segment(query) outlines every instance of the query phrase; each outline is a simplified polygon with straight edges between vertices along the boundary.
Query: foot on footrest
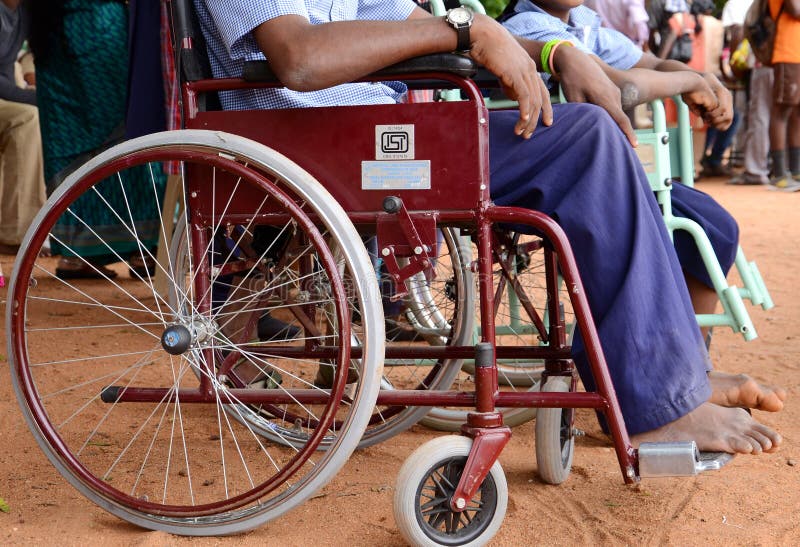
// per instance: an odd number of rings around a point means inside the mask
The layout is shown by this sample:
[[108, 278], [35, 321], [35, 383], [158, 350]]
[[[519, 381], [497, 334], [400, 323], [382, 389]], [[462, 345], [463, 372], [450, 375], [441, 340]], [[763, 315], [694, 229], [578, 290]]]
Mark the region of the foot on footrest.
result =
[[638, 449], [640, 477], [694, 476], [705, 471], [720, 469], [733, 458], [733, 454], [721, 452], [699, 452], [695, 441], [683, 441], [679, 442], [649, 443], [642, 443]]

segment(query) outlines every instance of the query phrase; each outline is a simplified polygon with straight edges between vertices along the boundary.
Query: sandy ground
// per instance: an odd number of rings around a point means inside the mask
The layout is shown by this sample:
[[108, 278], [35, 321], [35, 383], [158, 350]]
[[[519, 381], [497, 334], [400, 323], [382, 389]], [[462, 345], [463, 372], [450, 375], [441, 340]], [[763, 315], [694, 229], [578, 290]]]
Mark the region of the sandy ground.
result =
[[[728, 187], [719, 179], [699, 183], [735, 214], [742, 227], [742, 243], [749, 259], [756, 260], [777, 305], [770, 312], [749, 308], [760, 337], [751, 343], [727, 330], [716, 329], [711, 354], [718, 369], [748, 373], [761, 381], [784, 385], [790, 394], [786, 408], [779, 414], [754, 413], [758, 419], [780, 430], [785, 442], [778, 453], [756, 457], [738, 456], [725, 469], [695, 478], [647, 480], [635, 486], [625, 486], [609, 443], [604, 439], [591, 412], [579, 411], [578, 421], [588, 435], [578, 439], [571, 478], [560, 486], [544, 485], [536, 478], [532, 423], [518, 427], [500, 459], [509, 482], [510, 500], [506, 519], [492, 545], [564, 545], [587, 544], [620, 545], [800, 545], [800, 408], [797, 397], [800, 392], [800, 301], [797, 288], [800, 248], [795, 239], [800, 231], [800, 194], [787, 195], [756, 187]], [[11, 545], [61, 544], [66, 545], [204, 545], [403, 545], [392, 516], [391, 502], [396, 474], [404, 459], [419, 445], [437, 434], [419, 426], [381, 445], [356, 453], [340, 475], [313, 499], [280, 519], [239, 537], [191, 540], [143, 530], [120, 520], [87, 501], [62, 479], [41, 453], [24, 424], [7, 378], [0, 385], [0, 492], [9, 509], [0, 513], [0, 543]], [[1, 256], [0, 261], [8, 275], [13, 257]]]

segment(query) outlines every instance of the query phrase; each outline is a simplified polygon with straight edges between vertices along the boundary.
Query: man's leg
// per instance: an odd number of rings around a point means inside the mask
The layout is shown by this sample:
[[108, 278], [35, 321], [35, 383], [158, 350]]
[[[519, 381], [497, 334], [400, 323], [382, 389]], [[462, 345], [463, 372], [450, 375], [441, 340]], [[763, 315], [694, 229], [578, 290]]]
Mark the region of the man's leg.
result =
[[[773, 189], [790, 192], [800, 191], [800, 182], [794, 180], [789, 171], [787, 161], [788, 161], [787, 148], [791, 143], [788, 137], [789, 121], [795, 108], [800, 102], [800, 90], [797, 86], [800, 82], [800, 64], [788, 63], [776, 63], [774, 67], [774, 81], [769, 133], [770, 141], [770, 157], [772, 161], [772, 175], [770, 183]], [[794, 135], [791, 140], [796, 141]]]
[[19, 245], [32, 220], [46, 199], [43, 178], [42, 154], [38, 120], [38, 112], [36, 106], [0, 100], [0, 154], [2, 158], [0, 176], [0, 243], [12, 246]]
[[[739, 234], [738, 224], [732, 216], [710, 196], [696, 189], [675, 183], [672, 188], [672, 208], [675, 216], [689, 219], [697, 223], [707, 235], [723, 273], [727, 275], [733, 265], [738, 250]], [[731, 374], [719, 371], [709, 371], [709, 377], [712, 389], [711, 401], [724, 406], [739, 406], [777, 412], [782, 409], [787, 393], [781, 388], [758, 383], [744, 374]], [[679, 230], [673, 233], [677, 257], [683, 270], [695, 314], [711, 314], [715, 312], [719, 300], [694, 240], [686, 231]], [[700, 330], [703, 338], [707, 339], [710, 329], [706, 328]]]
[[[549, 128], [540, 126], [529, 141], [513, 136], [514, 112], [491, 113], [491, 136], [492, 196], [497, 204], [533, 208], [550, 215], [559, 222], [572, 244], [627, 427], [633, 435], [656, 430], [669, 424], [672, 430], [695, 437], [702, 448], [746, 452], [772, 448], [780, 439], [771, 429], [762, 445], [755, 437], [764, 427], [735, 413], [739, 411], [706, 404], [711, 394], [707, 373], [710, 364], [693, 313], [678, 260], [638, 158], [607, 114], [594, 106], [573, 104], [555, 107], [555, 123]], [[581, 342], [576, 340], [573, 354], [588, 390], [593, 388]], [[703, 424], [714, 420], [719, 434], [710, 436], [708, 430], [687, 431], [686, 416]]]
[[712, 139], [707, 135], [705, 155], [701, 162], [703, 169], [702, 176], [731, 176], [730, 167], [722, 164], [724, 155], [732, 143], [741, 121], [741, 116], [738, 111], [734, 111], [733, 121], [729, 127], [725, 130], [717, 130], [711, 127], [707, 130], [713, 138]]
[[768, 184], [769, 180], [768, 158], [769, 148], [769, 125], [770, 111], [773, 83], [773, 69], [769, 67], [757, 67], [751, 72], [750, 87], [750, 95], [747, 114], [748, 118], [747, 129], [744, 138], [744, 163], [745, 171], [739, 181], [745, 183], [760, 184]]

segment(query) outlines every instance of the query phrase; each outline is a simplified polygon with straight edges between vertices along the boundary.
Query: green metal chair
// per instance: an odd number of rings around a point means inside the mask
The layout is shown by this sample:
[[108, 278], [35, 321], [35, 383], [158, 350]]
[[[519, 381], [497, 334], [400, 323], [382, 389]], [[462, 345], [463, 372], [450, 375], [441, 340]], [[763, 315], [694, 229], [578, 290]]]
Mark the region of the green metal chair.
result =
[[671, 234], [676, 230], [684, 230], [691, 235], [697, 246], [724, 309], [721, 313], [697, 315], [698, 324], [702, 327], [729, 326], [734, 332], [740, 332], [746, 340], [752, 340], [758, 336], [743, 302], [745, 298], [767, 310], [774, 305], [761, 275], [755, 263], [747, 260], [740, 245], [735, 260], [735, 266], [744, 286], [739, 287], [729, 284], [719, 264], [706, 234], [698, 224], [688, 219], [673, 216], [671, 204], [671, 189], [674, 182], [673, 173], [679, 173], [681, 185], [693, 186], [694, 172], [692, 137], [688, 106], [678, 97], [672, 97], [678, 109], [678, 126], [671, 129], [667, 128], [664, 106], [662, 101], [654, 101], [651, 105], [654, 123], [652, 130], [637, 130], [639, 141], [637, 153], [644, 168], [663, 214], [665, 222]]

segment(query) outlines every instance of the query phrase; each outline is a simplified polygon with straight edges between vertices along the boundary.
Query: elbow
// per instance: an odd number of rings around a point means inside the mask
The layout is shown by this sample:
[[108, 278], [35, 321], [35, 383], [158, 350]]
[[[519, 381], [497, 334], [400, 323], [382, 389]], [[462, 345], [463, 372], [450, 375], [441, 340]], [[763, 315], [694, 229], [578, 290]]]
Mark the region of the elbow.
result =
[[638, 86], [631, 82], [624, 82], [620, 87], [620, 96], [622, 109], [626, 110], [630, 109], [643, 102], [641, 98], [641, 94]]
[[283, 85], [292, 90], [301, 92], [314, 91], [327, 87], [324, 77], [316, 63], [315, 56], [306, 51], [302, 46], [288, 48], [280, 55], [276, 57], [276, 61], [270, 63], [276, 75]]

